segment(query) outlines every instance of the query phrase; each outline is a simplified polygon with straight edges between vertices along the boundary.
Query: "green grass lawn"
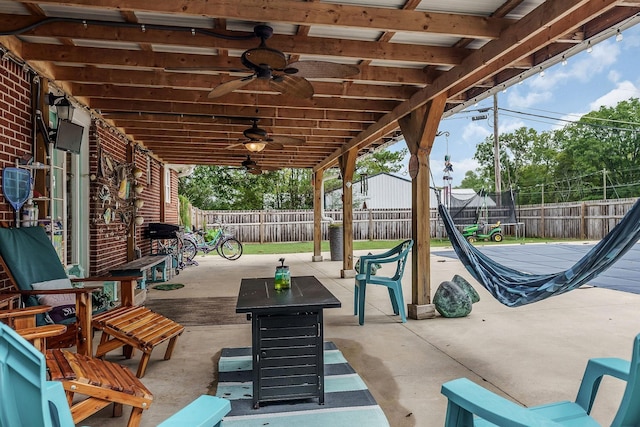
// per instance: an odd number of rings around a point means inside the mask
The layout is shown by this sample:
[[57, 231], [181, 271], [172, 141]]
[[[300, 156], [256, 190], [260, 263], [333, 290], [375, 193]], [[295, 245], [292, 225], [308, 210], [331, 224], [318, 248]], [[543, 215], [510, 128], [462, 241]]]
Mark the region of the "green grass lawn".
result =
[[[263, 244], [253, 243], [243, 243], [244, 250], [243, 254], [272, 254], [295, 253], [313, 253], [313, 242], [284, 242], [282, 243], [267, 243]], [[354, 241], [354, 250], [380, 250], [389, 249], [399, 244], [402, 240], [375, 240], [373, 241]], [[512, 237], [505, 237], [504, 241], [499, 243], [488, 241], [481, 241], [474, 243], [478, 245], [511, 244], [539, 243], [560, 242], [560, 240], [544, 239], [524, 238], [516, 239]], [[451, 245], [449, 239], [431, 239], [431, 247], [446, 247]], [[327, 252], [330, 250], [328, 241], [323, 241], [321, 245], [321, 252]], [[566, 242], [569, 240], [562, 240]]]

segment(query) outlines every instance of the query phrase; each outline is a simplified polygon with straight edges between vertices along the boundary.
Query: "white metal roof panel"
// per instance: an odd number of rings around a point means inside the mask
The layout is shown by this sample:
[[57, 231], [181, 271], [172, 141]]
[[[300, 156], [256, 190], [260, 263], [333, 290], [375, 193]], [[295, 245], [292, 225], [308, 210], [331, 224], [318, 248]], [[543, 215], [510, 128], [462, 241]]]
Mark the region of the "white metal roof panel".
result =
[[0, 0], [0, 13], [7, 14], [27, 15], [30, 14], [30, 11], [20, 3], [14, 1]]
[[419, 45], [426, 45], [446, 47], [450, 47], [460, 40], [460, 37], [456, 37], [443, 35], [411, 32], [396, 32], [389, 42], [395, 43], [401, 43]]
[[74, 41], [74, 45], [81, 47], [87, 47], [104, 48], [113, 49], [136, 50], [141, 50], [139, 44], [130, 42], [120, 42], [116, 41], [100, 40], [79, 39]]
[[176, 26], [190, 28], [214, 28], [213, 19], [209, 17], [193, 16], [174, 14], [153, 13], [137, 11], [135, 14], [140, 24], [150, 24], [159, 25]]
[[363, 28], [346, 28], [330, 26], [315, 25], [310, 28], [309, 36], [313, 37], [317, 37], [341, 39], [368, 41], [374, 41], [378, 40], [382, 33], [382, 31]]
[[104, 20], [120, 22], [124, 22], [124, 19], [121, 13], [117, 10], [109, 10], [93, 8], [84, 6], [80, 7], [72, 6], [67, 6], [51, 4], [39, 4], [38, 6], [44, 11], [47, 16], [52, 17], [61, 17], [94, 20]]

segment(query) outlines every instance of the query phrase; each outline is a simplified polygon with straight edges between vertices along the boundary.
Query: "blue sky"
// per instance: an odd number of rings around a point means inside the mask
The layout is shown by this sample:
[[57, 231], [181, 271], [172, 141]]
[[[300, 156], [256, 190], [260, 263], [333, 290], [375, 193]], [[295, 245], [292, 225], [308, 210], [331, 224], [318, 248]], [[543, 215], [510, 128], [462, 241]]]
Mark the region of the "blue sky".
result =
[[[623, 38], [620, 42], [611, 38], [594, 45], [591, 53], [583, 51], [567, 59], [566, 66], [560, 63], [545, 70], [543, 76], [536, 74], [498, 94], [498, 107], [519, 112], [518, 114], [500, 111], [498, 119], [500, 133], [507, 133], [524, 126], [541, 131], [559, 128], [569, 121], [579, 120], [580, 116], [603, 106], [615, 106], [618, 102], [634, 97], [640, 99], [640, 24], [623, 31]], [[452, 186], [459, 185], [467, 170], [475, 170], [477, 164], [473, 158], [477, 144], [493, 133], [493, 117], [490, 111], [488, 119], [472, 121], [472, 116], [477, 116], [479, 112], [469, 111], [494, 106], [491, 97], [467, 109], [441, 121], [439, 131], [449, 133], [448, 138], [444, 136], [437, 137], [431, 152], [430, 161], [435, 181], [432, 185], [442, 186], [442, 173], [445, 155], [448, 151], [454, 167]], [[406, 147], [405, 141], [401, 141], [390, 148], [394, 150]], [[554, 119], [541, 118], [537, 116], [546, 116]], [[401, 175], [406, 175], [406, 169]]]

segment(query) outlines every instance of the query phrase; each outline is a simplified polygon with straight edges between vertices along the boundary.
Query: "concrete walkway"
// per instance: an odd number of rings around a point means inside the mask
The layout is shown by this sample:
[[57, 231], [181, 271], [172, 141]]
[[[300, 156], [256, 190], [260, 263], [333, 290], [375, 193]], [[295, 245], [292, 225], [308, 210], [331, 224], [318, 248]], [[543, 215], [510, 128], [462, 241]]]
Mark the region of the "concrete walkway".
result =
[[[574, 398], [588, 357], [629, 357], [633, 338], [640, 332], [640, 295], [587, 286], [531, 305], [515, 309], [502, 306], [472, 279], [457, 260], [432, 255], [432, 295], [441, 282], [461, 273], [471, 282], [482, 297], [468, 317], [456, 319], [437, 318], [401, 324], [392, 311], [386, 287], [368, 286], [365, 324], [360, 327], [353, 313], [353, 279], [340, 279], [341, 261], [311, 262], [311, 254], [284, 255], [293, 275], [315, 275], [342, 303], [342, 308], [325, 310], [325, 339], [335, 342], [353, 367], [368, 385], [393, 427], [415, 426], [434, 427], [443, 425], [447, 401], [440, 393], [441, 383], [463, 376], [526, 406]], [[215, 389], [216, 378], [215, 369], [220, 350], [225, 347], [251, 346], [250, 322], [243, 324], [216, 326], [189, 326], [179, 340], [171, 361], [162, 361], [163, 347], [155, 350], [143, 381], [154, 394], [153, 406], [143, 415], [142, 427], [154, 426], [199, 395]], [[184, 288], [172, 291], [149, 290], [148, 299], [173, 298], [236, 297], [242, 277], [270, 277], [281, 255], [244, 255], [233, 263], [216, 256], [198, 257], [199, 266], [189, 267], [169, 282], [186, 284]], [[602, 425], [610, 425], [623, 389], [621, 384], [612, 379], [604, 379], [592, 414]], [[111, 418], [106, 409], [81, 424], [95, 427], [126, 426], [126, 418]], [[411, 302], [410, 272], [406, 271], [404, 283], [405, 302]], [[119, 361], [135, 370], [138, 359], [121, 361], [114, 352], [110, 360]]]

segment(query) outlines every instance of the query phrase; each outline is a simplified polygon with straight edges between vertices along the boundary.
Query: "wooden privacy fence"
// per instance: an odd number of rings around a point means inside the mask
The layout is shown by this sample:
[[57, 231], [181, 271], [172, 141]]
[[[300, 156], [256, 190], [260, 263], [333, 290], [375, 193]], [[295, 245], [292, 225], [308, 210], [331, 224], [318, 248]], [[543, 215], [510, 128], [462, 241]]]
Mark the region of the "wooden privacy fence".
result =
[[[228, 226], [242, 242], [256, 242], [260, 243], [279, 242], [313, 241], [313, 210], [273, 211], [268, 211], [204, 211], [207, 224], [211, 226], [215, 223], [220, 222]], [[411, 237], [411, 209], [398, 209], [396, 210], [355, 210], [353, 216], [354, 240], [384, 240], [405, 239]], [[325, 218], [332, 218], [334, 222], [338, 223], [342, 222], [342, 211], [325, 211]], [[328, 240], [329, 233], [328, 229], [330, 220], [322, 220], [322, 240]], [[432, 228], [435, 229], [436, 215], [435, 210], [431, 215]]]
[[527, 237], [541, 237], [552, 238], [600, 240], [616, 226], [636, 201], [637, 197], [624, 199], [592, 201], [520, 206], [517, 209], [519, 222], [524, 223]]
[[[540, 237], [564, 239], [580, 239], [599, 240], [609, 233], [638, 199], [625, 199], [519, 206], [517, 212], [519, 227], [512, 224], [506, 224], [502, 227], [505, 234], [520, 237]], [[258, 211], [201, 211], [195, 208], [191, 212], [193, 228], [204, 228], [205, 224], [210, 227], [217, 222], [225, 223], [242, 242], [254, 242], [259, 243], [313, 241], [313, 210], [275, 211], [268, 210]], [[353, 210], [353, 240], [395, 240], [411, 238], [411, 209], [377, 209], [375, 210]], [[431, 238], [445, 237], [443, 226], [435, 208], [430, 213]], [[342, 219], [342, 211], [325, 211], [325, 217], [329, 217], [339, 223]], [[328, 240], [329, 220], [322, 220], [322, 240]]]

